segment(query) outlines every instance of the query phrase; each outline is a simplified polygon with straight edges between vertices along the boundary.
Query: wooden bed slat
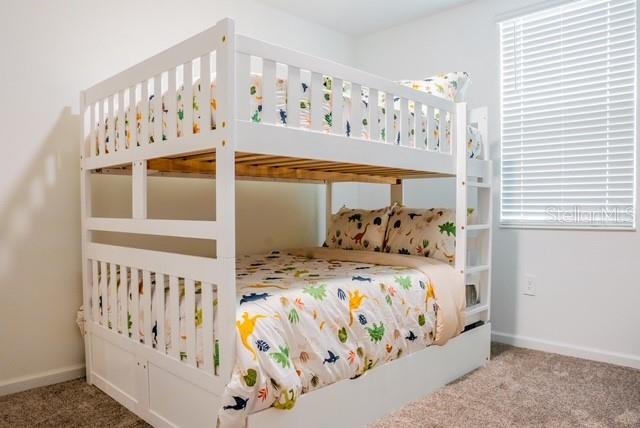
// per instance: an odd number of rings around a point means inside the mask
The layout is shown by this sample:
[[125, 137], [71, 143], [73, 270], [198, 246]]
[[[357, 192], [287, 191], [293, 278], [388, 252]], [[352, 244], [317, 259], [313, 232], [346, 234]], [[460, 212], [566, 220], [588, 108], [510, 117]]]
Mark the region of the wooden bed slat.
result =
[[115, 331], [117, 331], [118, 310], [117, 303], [117, 286], [118, 282], [117, 265], [113, 263], [109, 263], [109, 278], [107, 288], [108, 286], [108, 308], [111, 310], [108, 310], [108, 321], [109, 327]]
[[410, 126], [410, 121], [408, 107], [408, 100], [405, 98], [400, 98], [400, 114], [399, 121], [400, 143], [403, 146], [410, 146], [410, 138], [409, 134]]
[[116, 118], [114, 100], [115, 96], [108, 96], [108, 121], [107, 136], [108, 140], [107, 145], [107, 150], [111, 153], [115, 152], [115, 116]]
[[119, 91], [117, 97], [118, 95], [118, 104], [117, 115], [118, 121], [116, 131], [118, 136], [117, 140], [114, 140], [115, 148], [116, 151], [125, 149], [125, 104], [124, 91]]
[[343, 94], [343, 83], [342, 79], [334, 77], [332, 81], [331, 104], [332, 126], [332, 133], [339, 135], [344, 135], [343, 114], [344, 99]]
[[87, 156], [92, 157], [96, 156], [97, 144], [97, 135], [96, 124], [97, 120], [96, 107], [95, 103], [90, 105], [90, 110], [89, 139]]
[[171, 356], [177, 359], [180, 359], [180, 329], [179, 306], [179, 281], [178, 277], [171, 275], [169, 278], [169, 315], [171, 330], [171, 346], [169, 352]]
[[154, 309], [156, 321], [156, 336], [157, 340], [156, 345], [156, 349], [164, 355], [166, 351], [165, 342], [165, 293], [164, 286], [165, 274], [156, 273], [156, 280], [154, 288]]
[[395, 138], [394, 125], [394, 103], [393, 101], [394, 95], [390, 93], [385, 93], [385, 138], [384, 140], [388, 143], [395, 143], [394, 138]]
[[196, 334], [195, 311], [195, 287], [194, 280], [190, 279], [185, 279], [185, 317], [186, 329], [187, 351], [186, 349], [187, 357], [187, 363], [193, 366], [196, 366]]
[[99, 155], [105, 155], [105, 140], [106, 136], [105, 121], [104, 104], [104, 100], [100, 100], [98, 104], [98, 151]]
[[435, 133], [435, 111], [432, 106], [428, 106], [427, 109], [427, 149], [430, 151], [436, 151], [437, 143]]
[[369, 113], [368, 123], [369, 129], [369, 139], [373, 141], [380, 141], [380, 136], [379, 115], [380, 111], [378, 101], [379, 103], [378, 92], [376, 89], [370, 88], [369, 91], [369, 99], [368, 103]]
[[423, 120], [422, 107], [422, 103], [416, 102], [414, 106], [414, 130], [413, 147], [420, 148], [424, 147], [424, 138], [425, 134], [424, 129], [422, 125]]
[[287, 126], [292, 127], [300, 127], [300, 99], [301, 93], [300, 72], [299, 68], [292, 66], [288, 66], [287, 95]]
[[[128, 131], [131, 135], [127, 139], [129, 142], [128, 148], [136, 147], [137, 143], [138, 136], [137, 123], [136, 94], [137, 84], [129, 88], [129, 115], [128, 119], [129, 125]], [[125, 141], [125, 145], [127, 144]]]
[[200, 115], [200, 122], [199, 124], [201, 132], [208, 132], [212, 129], [211, 116], [211, 68], [211, 53], [207, 53], [201, 56], [200, 61], [200, 86], [201, 88], [199, 101]]
[[352, 83], [351, 90], [351, 118], [350, 123], [351, 129], [350, 136], [360, 138], [362, 134], [362, 102], [361, 85], [356, 83]]
[[126, 266], [121, 265], [119, 266], [120, 274], [120, 281], [118, 289], [118, 301], [120, 302], [118, 316], [118, 323], [121, 329], [120, 331], [123, 336], [128, 337], [127, 333], [128, 319], [127, 303], [128, 299], [128, 282], [129, 278], [128, 271]]
[[446, 112], [441, 110], [439, 112], [439, 151], [442, 153], [448, 153], [450, 145], [448, 143], [447, 135], [446, 116]]
[[203, 348], [204, 370], [210, 373], [214, 373], [214, 338], [213, 325], [214, 311], [213, 286], [209, 283], [203, 283], [202, 286], [201, 302], [202, 310], [202, 334]]
[[176, 69], [172, 67], [168, 72], [168, 86], [165, 98], [165, 104], [167, 111], [167, 125], [166, 134], [168, 142], [174, 141], [177, 137], [177, 106]]
[[[243, 164], [236, 164], [236, 176], [241, 177], [258, 177], [280, 179], [287, 179], [317, 181], [345, 181], [362, 182], [386, 184], [395, 184], [396, 177], [363, 174], [359, 175], [340, 172], [298, 169], [281, 167], [255, 166]], [[215, 164], [206, 162], [165, 159], [157, 159], [148, 161], [149, 169], [164, 172], [175, 172], [192, 173], [211, 174], [215, 174]]]
[[140, 102], [141, 110], [141, 122], [140, 131], [139, 142], [141, 146], [147, 145], [149, 142], [149, 98], [148, 91], [149, 81], [145, 79], [141, 84], [141, 98]]
[[153, 102], [154, 110], [153, 133], [154, 143], [161, 143], [163, 139], [163, 109], [162, 96], [161, 75], [159, 74], [154, 77], [154, 95]]
[[265, 123], [272, 124], [276, 122], [276, 105], [275, 96], [276, 74], [276, 65], [274, 61], [267, 59], [263, 59], [262, 91], [262, 103], [261, 120]]
[[[92, 309], [92, 322], [100, 322], [99, 294], [100, 296], [99, 285], [99, 281], [98, 262], [95, 260], [91, 260], [92, 268]], [[87, 310], [87, 308], [84, 309]]]
[[147, 270], [143, 270], [143, 280], [142, 303], [144, 318], [143, 329], [144, 339], [145, 346], [152, 347], [153, 342], [152, 331], [152, 321], [153, 315], [151, 309], [151, 295], [152, 285], [151, 272]]
[[183, 64], [183, 102], [184, 108], [182, 124], [182, 136], [191, 135], [193, 132], [193, 80], [192, 61], [188, 61]]
[[100, 303], [101, 307], [100, 314], [101, 325], [104, 327], [108, 327], [107, 320], [107, 307], [108, 303], [107, 282], [108, 278], [107, 269], [107, 263], [102, 261], [100, 263]]
[[131, 295], [130, 310], [132, 320], [131, 335], [132, 339], [136, 342], [140, 342], [140, 329], [139, 320], [140, 298], [139, 300], [140, 292], [140, 285], [139, 268], [131, 267], [131, 272], [130, 291]]
[[311, 120], [311, 129], [317, 131], [323, 130], [324, 119], [323, 118], [323, 86], [322, 75], [316, 72], [312, 72], [311, 75], [310, 100]]

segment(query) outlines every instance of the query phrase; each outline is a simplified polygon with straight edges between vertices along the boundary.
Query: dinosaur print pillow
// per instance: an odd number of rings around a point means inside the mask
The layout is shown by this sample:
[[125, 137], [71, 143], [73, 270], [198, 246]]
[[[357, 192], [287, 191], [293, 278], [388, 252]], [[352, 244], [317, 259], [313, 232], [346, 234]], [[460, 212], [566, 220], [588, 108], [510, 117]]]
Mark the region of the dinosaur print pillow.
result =
[[434, 208], [428, 209], [415, 209], [403, 207], [396, 207], [390, 215], [384, 250], [386, 252], [431, 257], [452, 264], [455, 260], [455, 237], [456, 233], [455, 216], [455, 210]]
[[328, 231], [325, 246], [350, 250], [367, 250], [380, 252], [382, 250], [391, 208], [387, 207], [375, 210], [351, 209], [343, 207], [334, 216]]

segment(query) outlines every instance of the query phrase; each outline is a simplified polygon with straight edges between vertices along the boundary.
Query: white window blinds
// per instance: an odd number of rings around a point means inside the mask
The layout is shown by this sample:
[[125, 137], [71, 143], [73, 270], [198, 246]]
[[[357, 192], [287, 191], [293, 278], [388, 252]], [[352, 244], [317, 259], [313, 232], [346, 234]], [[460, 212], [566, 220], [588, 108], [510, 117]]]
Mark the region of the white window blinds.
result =
[[501, 83], [501, 224], [509, 226], [592, 227], [599, 228], [634, 228], [635, 190], [636, 5], [636, 0], [588, 0], [574, 2], [500, 23]]

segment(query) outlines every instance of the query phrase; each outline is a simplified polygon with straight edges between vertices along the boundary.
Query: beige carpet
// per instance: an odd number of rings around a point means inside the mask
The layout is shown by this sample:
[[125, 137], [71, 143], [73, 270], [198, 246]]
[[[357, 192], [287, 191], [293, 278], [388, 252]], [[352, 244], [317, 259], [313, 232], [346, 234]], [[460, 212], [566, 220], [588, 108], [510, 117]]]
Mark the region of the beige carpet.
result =
[[[640, 371], [621, 367], [494, 344], [492, 359], [488, 365], [453, 383], [426, 398], [411, 404], [373, 424], [372, 428], [412, 427], [640, 427]], [[0, 427], [115, 427], [119, 428], [146, 427], [145, 423], [97, 389], [80, 380], [76, 380], [0, 398]]]

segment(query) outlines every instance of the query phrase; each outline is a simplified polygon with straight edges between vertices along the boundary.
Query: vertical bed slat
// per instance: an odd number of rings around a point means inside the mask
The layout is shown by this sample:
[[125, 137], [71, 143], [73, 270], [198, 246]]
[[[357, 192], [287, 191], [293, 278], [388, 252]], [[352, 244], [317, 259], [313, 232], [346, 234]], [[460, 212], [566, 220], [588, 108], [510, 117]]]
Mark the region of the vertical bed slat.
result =
[[118, 310], [117, 309], [117, 286], [118, 282], [117, 265], [113, 263], [109, 263], [109, 273], [108, 294], [109, 296], [108, 315], [109, 328], [117, 331]]
[[140, 340], [139, 312], [140, 304], [139, 298], [140, 288], [140, 284], [139, 271], [137, 268], [131, 267], [131, 279], [130, 283], [131, 303], [130, 312], [132, 321], [132, 325], [131, 329], [132, 339], [137, 342], [141, 341]]
[[104, 100], [100, 100], [98, 104], [98, 151], [101, 156], [105, 154], [105, 144], [106, 132], [105, 127], [104, 104]]
[[117, 300], [119, 301], [118, 323], [121, 328], [120, 332], [127, 337], [128, 316], [127, 310], [128, 296], [128, 274], [126, 266], [120, 265], [120, 274], [119, 278], [120, 280], [120, 284], [118, 288], [118, 296]]
[[195, 313], [195, 287], [194, 280], [190, 279], [185, 279], [185, 316], [186, 328], [187, 350], [186, 349], [188, 365], [196, 366], [196, 336]]
[[250, 56], [242, 53], [236, 53], [236, 64], [237, 70], [236, 74], [237, 96], [237, 102], [236, 109], [239, 120], [250, 120], [251, 113], [250, 110], [250, 99], [251, 95], [250, 90]]
[[409, 136], [410, 122], [408, 108], [408, 100], [405, 98], [400, 98], [400, 110], [399, 125], [400, 141], [400, 145], [405, 146], [409, 146]]
[[435, 109], [431, 106], [427, 106], [427, 149], [431, 151], [436, 151], [437, 143], [435, 133]]
[[316, 72], [312, 72], [311, 75], [310, 99], [311, 121], [311, 130], [322, 131], [323, 129], [323, 92], [322, 75]]
[[115, 116], [114, 95], [108, 97], [108, 122], [107, 135], [108, 139], [107, 148], [108, 152], [111, 153], [115, 152], [115, 120], [116, 114]]
[[165, 297], [164, 282], [165, 276], [164, 274], [156, 273], [156, 277], [154, 299], [154, 310], [156, 318], [156, 334], [157, 340], [155, 349], [164, 354], [166, 352], [164, 331], [165, 333]]
[[167, 111], [167, 130], [166, 128], [167, 141], [174, 141], [177, 137], [177, 118], [176, 79], [176, 69], [174, 67], [168, 71], [168, 86], [165, 99]]
[[422, 148], [424, 144], [424, 133], [422, 124], [423, 120], [422, 109], [422, 104], [418, 102], [415, 102], [414, 107], [414, 136], [413, 147], [418, 148]]
[[369, 128], [369, 139], [372, 141], [379, 141], [380, 139], [379, 115], [380, 111], [379, 106], [378, 91], [377, 89], [369, 88], [369, 98], [368, 102], [369, 114], [368, 122]]
[[362, 130], [362, 102], [361, 85], [356, 83], [352, 83], [351, 90], [351, 112], [350, 116], [351, 136], [357, 138], [361, 138]]
[[92, 103], [90, 107], [90, 119], [89, 130], [90, 128], [89, 136], [88, 151], [87, 156], [92, 157], [96, 156], [97, 145], [96, 122], [96, 108], [95, 103]]
[[385, 141], [388, 143], [393, 143], [395, 138], [394, 125], [394, 105], [393, 98], [394, 100], [394, 95], [390, 93], [385, 93], [385, 116], [386, 120], [385, 125]]
[[274, 61], [266, 59], [263, 59], [263, 70], [262, 93], [262, 109], [261, 114], [262, 122], [270, 124], [275, 123], [276, 119], [275, 91], [276, 77], [276, 65]]
[[162, 95], [161, 78], [161, 74], [157, 74], [154, 78], [154, 96], [153, 101], [154, 111], [153, 136], [154, 142], [162, 142], [163, 138], [163, 116]]
[[176, 359], [180, 359], [180, 329], [179, 306], [179, 282], [177, 276], [169, 276], [169, 311], [171, 331], [171, 342], [170, 355]]
[[193, 80], [192, 61], [189, 61], [183, 64], [183, 102], [184, 106], [183, 125], [183, 134], [187, 136], [193, 134]]
[[92, 309], [92, 322], [99, 322], [100, 318], [99, 297], [99, 286], [98, 263], [96, 260], [91, 260], [92, 266]]
[[202, 293], [201, 297], [203, 318], [202, 331], [203, 349], [204, 369], [209, 373], [214, 373], [214, 352], [213, 317], [214, 306], [213, 305], [213, 295], [212, 284], [208, 283], [202, 283]]
[[439, 151], [445, 153], [449, 153], [452, 145], [448, 145], [447, 136], [446, 112], [440, 109], [439, 114]]
[[300, 71], [299, 67], [290, 66], [289, 64], [288, 69], [287, 94], [287, 126], [292, 127], [300, 127], [300, 100], [301, 94]]
[[331, 105], [332, 123], [332, 133], [336, 134], [341, 136], [344, 135], [343, 118], [343, 106], [344, 102], [343, 97], [343, 83], [342, 79], [334, 77], [332, 83]]
[[124, 149], [125, 145], [125, 112], [124, 91], [118, 91], [118, 122], [116, 130], [118, 137], [117, 141], [114, 140], [115, 146], [116, 151]]
[[146, 146], [149, 142], [149, 102], [148, 87], [149, 83], [148, 80], [144, 80], [141, 84], [141, 98], [140, 102], [141, 110], [141, 119], [140, 136], [139, 141], [141, 146]]
[[143, 281], [142, 302], [142, 306], [144, 317], [143, 333], [145, 345], [152, 347], [153, 343], [152, 336], [152, 322], [151, 301], [152, 283], [151, 276], [151, 272], [143, 269]]
[[201, 132], [207, 132], [211, 130], [211, 72], [211, 54], [207, 53], [200, 58], [200, 83], [201, 87], [199, 103], [200, 105], [200, 128]]
[[130, 134], [129, 141], [129, 148], [137, 146], [138, 131], [137, 128], [137, 117], [136, 94], [137, 84], [129, 88], [129, 128], [128, 130]]
[[100, 298], [101, 308], [100, 317], [102, 327], [107, 327], [107, 297], [108, 299], [107, 290], [107, 266], [106, 262], [102, 261], [100, 263]]

